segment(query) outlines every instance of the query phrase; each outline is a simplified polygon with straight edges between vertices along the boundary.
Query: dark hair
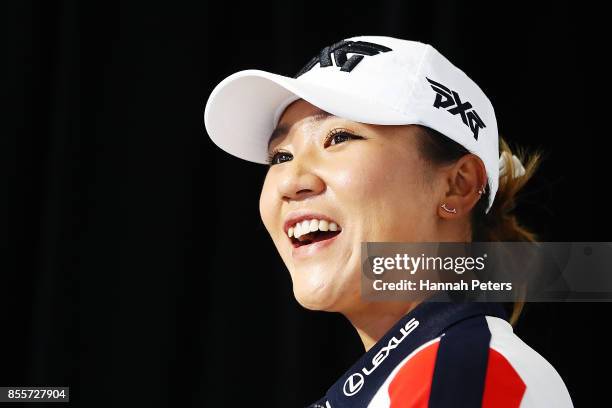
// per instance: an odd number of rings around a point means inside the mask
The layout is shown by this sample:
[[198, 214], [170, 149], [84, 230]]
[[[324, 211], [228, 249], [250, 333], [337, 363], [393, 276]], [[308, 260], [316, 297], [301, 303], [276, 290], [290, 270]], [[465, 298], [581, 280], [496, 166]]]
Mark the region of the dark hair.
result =
[[[514, 213], [518, 193], [533, 175], [541, 160], [540, 152], [529, 153], [524, 149], [518, 148], [513, 151], [505, 140], [500, 135], [499, 139], [500, 153], [507, 152], [509, 157], [516, 155], [523, 164], [526, 173], [520, 177], [514, 178], [508, 176], [514, 173], [514, 161], [506, 159], [505, 165], [506, 171], [504, 176], [500, 177], [498, 189], [492, 206], [488, 213], [485, 212], [489, 199], [490, 189], [488, 185], [481, 198], [474, 207], [471, 214], [472, 236], [472, 241], [478, 242], [493, 241], [524, 241], [533, 242], [537, 240], [537, 235], [521, 224]], [[417, 133], [417, 143], [422, 156], [436, 166], [453, 163], [465, 155], [471, 153], [465, 147], [435, 130], [421, 125], [415, 125], [419, 131]], [[514, 325], [519, 317], [525, 302], [521, 300], [505, 306], [509, 309], [510, 323]]]

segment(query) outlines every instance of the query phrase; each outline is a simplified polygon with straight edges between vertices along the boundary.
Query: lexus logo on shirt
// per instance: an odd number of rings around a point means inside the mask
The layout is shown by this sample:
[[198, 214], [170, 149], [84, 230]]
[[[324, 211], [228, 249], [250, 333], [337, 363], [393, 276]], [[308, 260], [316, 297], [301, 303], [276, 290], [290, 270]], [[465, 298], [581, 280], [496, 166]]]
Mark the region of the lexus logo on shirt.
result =
[[372, 357], [372, 365], [369, 369], [367, 366], [362, 368], [359, 372], [354, 373], [348, 377], [344, 384], [343, 391], [346, 396], [351, 396], [357, 394], [362, 388], [365, 382], [365, 378], [364, 375], [367, 376], [374, 372], [378, 366], [380, 366], [392, 351], [419, 325], [419, 321], [412, 317], [399, 331], [400, 337], [394, 336], [390, 339], [386, 345], [382, 346], [378, 352]]
[[354, 373], [345, 381], [343, 389], [344, 395], [351, 396], [359, 392], [363, 385], [365, 381], [363, 376], [359, 373]]

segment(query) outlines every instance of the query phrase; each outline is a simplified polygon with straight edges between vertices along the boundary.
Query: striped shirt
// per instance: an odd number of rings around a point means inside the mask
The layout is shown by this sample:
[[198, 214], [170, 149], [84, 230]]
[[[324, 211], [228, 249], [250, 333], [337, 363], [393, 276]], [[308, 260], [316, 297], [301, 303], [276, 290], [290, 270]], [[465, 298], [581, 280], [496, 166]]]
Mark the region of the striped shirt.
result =
[[519, 338], [513, 331], [502, 305], [498, 303], [433, 301], [429, 300], [420, 304], [402, 318], [335, 383], [329, 389], [324, 397], [307, 408], [408, 408], [475, 407], [496, 408], [573, 407], [568, 391], [560, 375], [548, 361]]

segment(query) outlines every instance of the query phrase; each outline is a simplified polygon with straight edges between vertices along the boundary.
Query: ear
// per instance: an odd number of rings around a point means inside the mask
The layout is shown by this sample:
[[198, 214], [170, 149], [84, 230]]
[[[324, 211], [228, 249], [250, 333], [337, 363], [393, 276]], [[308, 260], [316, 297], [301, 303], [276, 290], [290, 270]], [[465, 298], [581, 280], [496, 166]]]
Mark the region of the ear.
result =
[[463, 217], [469, 214], [471, 210], [481, 197], [478, 191], [487, 183], [486, 170], [483, 161], [477, 156], [470, 153], [462, 157], [452, 166], [446, 170], [446, 191], [444, 196], [440, 198], [438, 213], [441, 218], [448, 219]]

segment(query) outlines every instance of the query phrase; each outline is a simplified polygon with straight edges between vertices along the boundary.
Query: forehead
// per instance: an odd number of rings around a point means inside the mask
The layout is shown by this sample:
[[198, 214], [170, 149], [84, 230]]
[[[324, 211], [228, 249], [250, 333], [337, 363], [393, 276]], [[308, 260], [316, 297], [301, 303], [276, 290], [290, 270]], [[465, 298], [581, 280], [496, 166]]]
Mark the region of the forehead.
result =
[[[335, 118], [336, 116], [319, 108], [309, 104], [312, 107], [309, 109], [306, 118], [308, 122], [313, 123], [320, 122], [328, 118]], [[286, 121], [283, 123], [279, 123], [276, 127], [272, 132], [268, 140], [268, 148], [275, 140], [287, 135], [293, 123], [292, 121]], [[283, 114], [280, 118], [287, 117], [286, 113], [289, 112], [289, 107]], [[296, 102], [296, 103], [301, 102], [301, 100]]]

